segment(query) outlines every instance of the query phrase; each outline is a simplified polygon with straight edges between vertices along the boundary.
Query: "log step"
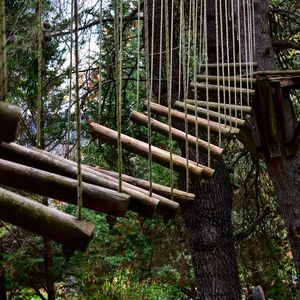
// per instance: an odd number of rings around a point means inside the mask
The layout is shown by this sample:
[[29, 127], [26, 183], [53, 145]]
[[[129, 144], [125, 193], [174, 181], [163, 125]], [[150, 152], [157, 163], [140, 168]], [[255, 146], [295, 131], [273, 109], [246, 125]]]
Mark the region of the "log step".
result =
[[[72, 204], [77, 204], [77, 180], [69, 178], [37, 169], [22, 165], [13, 162], [0, 159], [0, 184], [33, 193], [52, 198]], [[126, 212], [128, 208], [130, 197], [126, 194], [117, 192], [112, 190], [90, 184], [84, 182], [82, 185], [83, 206], [90, 209], [118, 216], [123, 216]]]
[[256, 68], [258, 67], [258, 63], [257, 62], [247, 63], [241, 63], [238, 62], [234, 63], [226, 63], [214, 64], [216, 63], [210, 64], [200, 64], [199, 68], [206, 68], [206, 65], [209, 68], [226, 67], [234, 67], [239, 68], [241, 66], [242, 68], [251, 67]]
[[[1, 143], [0, 146], [0, 157], [4, 159], [22, 164], [56, 174], [75, 179], [77, 179], [77, 164], [74, 162], [45, 151], [30, 150], [25, 147], [12, 143], [11, 144]], [[177, 214], [178, 208], [178, 204], [165, 198], [162, 199], [153, 194], [150, 198], [148, 192], [127, 183], [123, 183], [123, 192], [131, 197], [129, 205], [129, 209], [134, 211], [144, 216], [151, 216], [156, 212], [166, 217], [171, 217]], [[107, 175], [102, 175], [86, 166], [82, 165], [82, 177], [84, 182], [94, 185], [117, 191], [119, 187], [117, 179]]]
[[17, 126], [19, 121], [21, 117], [21, 108], [17, 107], [17, 106], [2, 102], [0, 102], [0, 143], [1, 141], [8, 142], [12, 142], [15, 138], [17, 130]]
[[238, 84], [241, 83], [247, 83], [254, 84], [256, 83], [256, 79], [254, 78], [248, 78], [242, 77], [241, 79], [239, 75], [235, 76], [222, 76], [222, 75], [218, 77], [219, 76], [214, 76], [210, 75], [206, 76], [207, 75], [197, 75], [196, 78], [197, 80], [202, 81], [207, 81], [205, 80], [216, 82], [219, 80], [220, 83], [226, 82], [227, 84], [237, 82]]
[[[222, 103], [220, 108], [222, 109], [220, 110], [230, 110], [240, 112], [251, 113], [253, 107], [249, 106], [236, 105], [230, 104], [226, 104]], [[218, 103], [216, 102], [210, 102], [197, 100], [187, 99], [184, 101], [188, 104], [190, 104], [196, 106], [196, 103], [198, 107], [208, 107], [212, 109], [218, 109]]]
[[[178, 142], [185, 142], [187, 138], [189, 144], [195, 147], [197, 143], [199, 148], [206, 151], [210, 151], [212, 155], [216, 156], [220, 156], [222, 154], [223, 150], [223, 149], [217, 146], [210, 144], [204, 140], [198, 139], [190, 134], [186, 135], [186, 133], [173, 127], [171, 129], [173, 141], [174, 140]], [[151, 128], [155, 131], [160, 133], [168, 137], [169, 135], [169, 126], [152, 118], [150, 120], [151, 124]], [[131, 115], [131, 120], [140, 125], [147, 127], [148, 125], [148, 116], [145, 115], [141, 113], [134, 111], [133, 111]]]
[[[224, 125], [218, 123], [210, 120], [208, 121], [207, 119], [198, 117], [197, 118], [193, 115], [187, 114], [187, 118], [185, 118], [185, 113], [172, 109], [171, 110], [171, 116], [173, 120], [175, 120], [180, 121], [184, 123], [186, 120], [189, 124], [193, 124], [195, 125], [197, 121], [198, 126], [202, 128], [207, 128], [209, 127], [211, 131], [218, 133], [225, 134], [235, 134], [239, 133], [239, 129], [237, 128]], [[169, 112], [168, 107], [157, 104], [153, 102], [149, 102], [151, 112], [161, 116], [163, 116], [167, 117]], [[145, 101], [145, 106], [147, 106], [149, 101]]]
[[74, 217], [52, 208], [42, 205], [42, 204], [1, 188], [0, 189], [0, 219], [13, 225], [18, 226], [33, 233], [66, 245], [69, 249], [77, 249], [81, 251], [85, 251], [92, 238], [95, 227], [93, 224], [78, 220]]
[[255, 90], [251, 89], [242, 88], [236, 87], [232, 87], [217, 85], [207, 84], [205, 83], [191, 82], [191, 86], [194, 88], [199, 89], [208, 89], [214, 91], [223, 91], [233, 93], [237, 93], [248, 94], [252, 96], [255, 94]]
[[[202, 176], [208, 178], [213, 176], [214, 170], [202, 165], [197, 165], [194, 161], [189, 161], [188, 166], [186, 159], [178, 155], [174, 154], [172, 156], [174, 170], [181, 172], [186, 172], [187, 167], [191, 175], [202, 178]], [[89, 125], [89, 132], [94, 138], [98, 138], [108, 143], [116, 146], [118, 142], [118, 133], [113, 130], [96, 123], [92, 122]], [[123, 148], [130, 151], [143, 157], [148, 158], [149, 154], [149, 145], [146, 143], [133, 138], [126, 135], [122, 133], [121, 138]], [[166, 167], [170, 167], [170, 153], [157, 147], [152, 146], [152, 157], [153, 161]]]
[[[187, 203], [191, 202], [194, 200], [195, 196], [194, 194], [182, 191], [174, 188], [173, 190], [173, 194], [174, 200], [178, 202], [183, 205]], [[122, 180], [133, 185], [141, 188], [147, 191], [149, 190], [150, 185], [149, 181], [133, 177], [128, 175], [122, 174]], [[152, 182], [152, 188], [153, 192], [164, 197], [171, 199], [172, 197], [172, 188]], [[101, 173], [102, 173], [106, 174], [115, 178], [119, 178], [119, 173], [109, 170], [104, 169], [99, 167], [95, 167], [94, 169]]]
[[180, 101], [176, 101], [175, 104], [176, 107], [183, 109], [187, 108], [186, 109], [195, 113], [197, 111], [198, 114], [207, 115], [212, 118], [216, 119], [220, 119], [220, 120], [225, 122], [225, 121], [235, 125], [236, 126], [244, 126], [245, 122], [246, 121], [239, 118], [234, 117], [214, 111], [206, 109], [189, 104], [185, 104], [185, 103]]

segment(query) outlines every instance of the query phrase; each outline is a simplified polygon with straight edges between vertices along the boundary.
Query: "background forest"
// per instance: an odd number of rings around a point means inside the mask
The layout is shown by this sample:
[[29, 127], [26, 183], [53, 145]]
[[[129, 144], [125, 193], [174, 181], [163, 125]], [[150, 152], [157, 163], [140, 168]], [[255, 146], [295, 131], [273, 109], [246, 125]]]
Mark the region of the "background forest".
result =
[[[130, 212], [122, 219], [84, 209], [82, 218], [96, 225], [94, 237], [87, 251], [70, 253], [58, 244], [52, 243], [45, 249], [44, 240], [0, 221], [0, 300], [5, 290], [8, 299], [200, 299], [197, 292], [187, 230], [181, 215], [171, 220], [164, 220], [158, 216], [146, 219]], [[274, 187], [268, 176], [266, 165], [248, 152], [242, 145], [235, 142], [228, 145], [225, 160], [234, 189], [232, 215], [241, 289], [244, 298], [252, 287], [261, 285], [268, 299], [298, 299], [298, 279], [284, 223], [278, 211]], [[87, 131], [87, 121], [92, 120], [116, 129], [114, 65], [116, 61], [114, 38], [114, 9], [112, 1], [81, 0], [79, 4], [80, 81], [82, 141], [83, 162], [87, 164], [117, 170], [117, 150], [98, 141], [92, 141]], [[74, 81], [74, 66], [70, 68], [71, 51], [70, 26], [71, 0], [45, 0], [43, 23], [43, 73], [42, 90], [43, 94], [42, 121], [44, 131], [43, 148], [75, 160], [76, 131], [74, 94], [70, 89], [70, 82]], [[19, 131], [19, 144], [36, 147], [37, 121], [38, 74], [39, 5], [37, 0], [7, 0], [6, 5], [8, 88], [7, 101], [22, 106], [23, 113]], [[300, 69], [300, 6], [298, 0], [268, 0], [270, 33], [278, 64], [283, 69]], [[123, 55], [123, 100], [122, 115], [124, 120], [128, 120], [132, 108], [140, 104], [140, 99], [145, 99], [145, 92], [141, 86], [139, 99], [136, 95], [137, 85], [137, 47], [143, 55], [144, 43], [137, 38], [143, 31], [137, 1], [124, 0], [123, 9], [124, 16], [123, 35], [124, 48]], [[148, 161], [123, 151], [123, 173], [147, 180]], [[141, 140], [147, 140], [147, 131], [128, 122], [122, 122], [122, 131]], [[169, 172], [154, 163], [152, 172], [156, 182], [170, 186]], [[51, 204], [68, 213], [76, 214], [76, 208], [51, 199]], [[166, 138], [157, 134], [153, 138], [155, 144], [166, 145]], [[145, 78], [145, 62], [139, 65], [141, 80]], [[300, 103], [295, 101], [295, 109], [300, 119]]]

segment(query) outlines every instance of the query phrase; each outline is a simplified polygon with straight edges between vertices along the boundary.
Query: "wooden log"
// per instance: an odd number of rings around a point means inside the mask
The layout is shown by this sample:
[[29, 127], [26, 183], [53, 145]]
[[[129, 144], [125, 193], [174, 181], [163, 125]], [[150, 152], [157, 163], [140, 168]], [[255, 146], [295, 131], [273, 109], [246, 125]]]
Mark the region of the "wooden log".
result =
[[[208, 178], [212, 176], [214, 172], [212, 169], [202, 165], [197, 165], [194, 161], [189, 161], [189, 165], [187, 165], [186, 159], [175, 154], [173, 154], [172, 157], [174, 170], [181, 172], [186, 172], [187, 167], [192, 176], [200, 177], [203, 176]], [[115, 131], [93, 122], [89, 124], [89, 132], [94, 138], [98, 138], [108, 143], [113, 145], [117, 145], [118, 139], [118, 133]], [[122, 133], [121, 138], [123, 148], [137, 154], [142, 156], [148, 158], [149, 152], [149, 148], [147, 143], [138, 140], [130, 137]], [[162, 165], [166, 167], [170, 167], [170, 154], [169, 152], [156, 147], [152, 145], [152, 157], [153, 161]]]
[[[72, 204], [77, 204], [77, 180], [65, 177], [37, 169], [22, 165], [13, 162], [0, 159], [0, 184], [18, 189], [52, 198]], [[83, 206], [94, 210], [118, 216], [123, 216], [127, 210], [129, 202], [129, 196], [123, 193], [119, 193], [108, 189], [87, 183], [83, 183], [82, 187], [83, 199]]]
[[215, 63], [209, 64], [200, 64], [199, 67], [202, 68], [206, 68], [206, 65], [209, 68], [226, 67], [230, 67], [230, 68], [234, 67], [239, 68], [241, 66], [243, 68], [253, 66], [255, 68], [259, 67], [257, 62], [247, 63], [241, 63], [237, 62], [235, 63], [227, 63], [213, 64]]
[[[245, 122], [245, 120], [242, 120], [242, 119], [230, 116], [230, 115], [219, 113], [218, 112], [206, 109], [189, 104], [185, 104], [184, 102], [176, 101], [175, 104], [176, 107], [183, 109], [186, 107], [187, 110], [195, 113], [196, 110], [198, 114], [206, 115], [210, 115], [208, 116], [215, 119], [220, 119], [220, 121], [227, 122], [227, 124], [231, 124], [234, 126], [244, 126]], [[220, 104], [220, 108], [222, 105], [223, 104]]]
[[[58, 156], [55, 157], [60, 159], [54, 159], [55, 155], [47, 153], [41, 151], [34, 151], [13, 143], [9, 144], [3, 143], [0, 146], [0, 157], [8, 160], [13, 161], [30, 166], [53, 173], [76, 179], [77, 177], [77, 170], [76, 163]], [[135, 186], [128, 184], [123, 184], [123, 192], [131, 196], [129, 205], [129, 209], [145, 216], [151, 216], [156, 212], [166, 217], [172, 217], [178, 212], [178, 204], [174, 202], [170, 203], [166, 201], [160, 204], [160, 200], [149, 196], [145, 190], [136, 188]], [[100, 175], [96, 170], [93, 174], [90, 169], [83, 166], [83, 170], [82, 174], [84, 182], [100, 186], [117, 191], [119, 187], [118, 180], [110, 176]], [[169, 203], [168, 207], [165, 203]]]
[[[194, 200], [195, 196], [194, 194], [182, 191], [177, 189], [173, 189], [173, 193], [174, 201], [176, 201], [181, 204], [186, 204], [184, 203], [190, 202]], [[122, 175], [122, 180], [133, 185], [141, 188], [148, 191], [150, 186], [150, 185], [149, 181], [148, 181], [123, 174]], [[152, 188], [153, 192], [157, 194], [165, 197], [170, 199], [172, 196], [172, 191], [171, 187], [169, 187], [155, 183], [152, 183]], [[104, 169], [99, 167], [97, 167], [93, 168], [99, 172], [109, 175], [115, 178], [116, 178], [120, 177], [118, 173], [113, 171]]]
[[[237, 134], [239, 131], [239, 129], [234, 127], [226, 126], [213, 121], [202, 118], [199, 117], [197, 118], [193, 115], [188, 114], [186, 120], [185, 119], [185, 113], [172, 109], [171, 110], [171, 116], [173, 120], [175, 120], [180, 121], [184, 123], [186, 121], [190, 124], [194, 124], [195, 125], [197, 121], [197, 123], [200, 128], [205, 128], [209, 127], [212, 132], [224, 134]], [[163, 106], [155, 103], [151, 102], [149, 103], [151, 112], [158, 115], [167, 117], [169, 112], [168, 111], [168, 107]], [[149, 101], [145, 101], [145, 105], [147, 105]]]
[[239, 75], [235, 76], [226, 76], [228, 75], [222, 76], [222, 75], [218, 77], [219, 76], [214, 76], [210, 75], [206, 76], [207, 75], [198, 75], [197, 74], [196, 79], [200, 81], [204, 81], [209, 80], [207, 81], [217, 82], [219, 78], [219, 82], [222, 83], [230, 83], [228, 82], [234, 83], [236, 80], [237, 84], [242, 83], [246, 83], [255, 84], [256, 80], [255, 78], [248, 78], [242, 77], [241, 79]]
[[255, 95], [255, 90], [251, 89], [236, 87], [231, 87], [219, 85], [206, 84], [206, 83], [191, 82], [191, 86], [197, 89], [206, 89], [216, 91], [220, 90], [219, 91], [223, 92], [223, 91], [227, 92], [240, 94], [240, 93], [244, 94], [248, 94], [252, 96]]
[[[222, 112], [224, 109], [229, 110], [240, 112], [241, 111], [247, 113], [251, 113], [252, 109], [252, 107], [251, 106], [247, 106], [230, 104], [222, 104], [221, 107]], [[218, 103], [216, 102], [202, 101], [198, 100], [186, 99], [185, 102], [192, 105], [196, 106], [196, 102], [198, 107], [208, 107], [211, 109], [218, 109]]]
[[[128, 183], [123, 180], [122, 185], [123, 192], [124, 192], [132, 196], [132, 200], [135, 197], [140, 198], [142, 196], [145, 202], [145, 198], [149, 202], [154, 202], [156, 206], [155, 212], [167, 218], [170, 218], [175, 216], [179, 208], [179, 204], [155, 193], [156, 192], [152, 193], [152, 197], [149, 197], [149, 191], [145, 190], [144, 189]], [[46, 152], [47, 151], [36, 149], [39, 151], [55, 159], [72, 166], [76, 167], [76, 163], [56, 155], [52, 153]], [[119, 184], [118, 175], [117, 178], [106, 173], [102, 172], [101, 177], [108, 181], [113, 182], [116, 189], [118, 188]], [[95, 175], [99, 178], [99, 171], [92, 167], [84, 165], [81, 166], [85, 174], [90, 174]], [[133, 207], [137, 206], [139, 207], [142, 205], [138, 203], [134, 203]], [[138, 209], [137, 212], [141, 212]], [[144, 215], [148, 215], [145, 212]]]
[[0, 219], [4, 221], [49, 239], [56, 241], [65, 245], [69, 248], [85, 251], [92, 238], [95, 225], [83, 221], [79, 221], [74, 217], [52, 208], [47, 207], [36, 201], [31, 200], [14, 193], [1, 188], [0, 189]]
[[1, 141], [8, 142], [12, 142], [15, 138], [17, 130], [17, 126], [19, 121], [21, 117], [21, 109], [17, 106], [2, 102], [0, 102], [0, 143]]
[[[220, 156], [222, 154], [223, 150], [223, 149], [219, 147], [197, 138], [189, 134], [187, 135], [182, 131], [172, 127], [171, 130], [173, 139], [179, 142], [185, 142], [187, 137], [189, 145], [196, 146], [197, 143], [199, 148], [200, 149], [204, 149], [202, 150], [210, 151], [212, 155], [216, 156]], [[169, 135], [169, 126], [152, 118], [151, 117], [150, 123], [151, 121], [151, 128], [155, 131], [160, 133], [168, 137]], [[148, 124], [148, 117], [145, 115], [141, 113], [134, 111], [131, 115], [131, 119], [136, 123], [138, 124], [146, 127]]]

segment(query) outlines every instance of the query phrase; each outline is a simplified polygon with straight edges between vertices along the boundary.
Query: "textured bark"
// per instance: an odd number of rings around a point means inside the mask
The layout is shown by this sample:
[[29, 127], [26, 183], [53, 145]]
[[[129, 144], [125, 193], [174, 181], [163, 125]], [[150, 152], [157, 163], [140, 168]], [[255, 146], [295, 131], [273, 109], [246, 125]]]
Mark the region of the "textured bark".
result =
[[[189, 233], [189, 237], [197, 288], [200, 299], [210, 300], [227, 299], [232, 299], [237, 300], [241, 299], [237, 264], [233, 240], [233, 236], [231, 220], [232, 198], [232, 188], [229, 178], [222, 160], [213, 161], [212, 167], [216, 170], [213, 176], [209, 181], [192, 180], [191, 185], [194, 188], [190, 191], [195, 193], [195, 199], [191, 207], [183, 211], [184, 220]], [[215, 26], [214, 5], [214, 1], [208, 1], [208, 11], [209, 51], [210, 55], [209, 60], [215, 63], [215, 35], [214, 30]], [[173, 59], [172, 87], [173, 91], [172, 98], [173, 103], [179, 98], [178, 91], [179, 84], [178, 79], [178, 50], [173, 50]], [[160, 9], [161, 1], [155, 1], [157, 15], [154, 29], [155, 37], [159, 37], [160, 29]], [[178, 26], [179, 22], [178, 15], [175, 13], [174, 28], [174, 48], [178, 43]], [[159, 56], [155, 55], [153, 60], [154, 66], [154, 80], [158, 80], [159, 62]], [[160, 98], [163, 105], [167, 104], [166, 100], [167, 88], [165, 83], [162, 86]], [[159, 53], [159, 38], [154, 39], [154, 53]], [[148, 12], [152, 12], [152, 6], [153, 0], [148, 1]], [[154, 85], [153, 94], [158, 96], [157, 85]], [[185, 181], [185, 177], [183, 174], [179, 179], [181, 183]], [[166, 59], [163, 54], [163, 61], [162, 66], [166, 66]], [[162, 79], [166, 81], [166, 75], [163, 70], [163, 75]], [[202, 164], [205, 164], [205, 155], [201, 154], [203, 158]], [[148, 23], [151, 30], [151, 16]], [[190, 158], [194, 159], [194, 153], [191, 153]], [[174, 123], [174, 128], [180, 124]], [[175, 8], [174, 12], [178, 12], [178, 8]], [[165, 51], [165, 45], [162, 50]]]

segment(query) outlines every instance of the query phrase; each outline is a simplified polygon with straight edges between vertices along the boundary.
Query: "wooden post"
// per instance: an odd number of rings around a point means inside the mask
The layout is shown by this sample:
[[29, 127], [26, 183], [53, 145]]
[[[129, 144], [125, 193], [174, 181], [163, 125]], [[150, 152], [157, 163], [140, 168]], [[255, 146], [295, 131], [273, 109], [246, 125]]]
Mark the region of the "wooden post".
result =
[[[223, 149], [219, 147], [212, 144], [210, 144], [189, 134], [187, 135], [182, 131], [172, 127], [171, 130], [173, 139], [179, 142], [185, 142], [186, 138], [187, 138], [190, 145], [195, 146], [198, 144], [199, 148], [204, 150], [206, 151], [210, 151], [212, 155], [216, 156], [220, 156], [222, 154], [223, 150]], [[168, 137], [169, 135], [169, 126], [163, 123], [151, 118], [151, 129], [162, 134]], [[141, 113], [135, 111], [131, 113], [131, 118], [134, 122], [138, 124], [146, 127], [148, 123], [148, 117], [145, 115]]]
[[[207, 115], [211, 118], [215, 119], [219, 119], [224, 122], [226, 121], [228, 125], [232, 124], [234, 126], [244, 126], [245, 122], [245, 121], [241, 119], [236, 117], [232, 117], [231, 115], [225, 114], [220, 113], [215, 111], [209, 110], [199, 107], [194, 106], [190, 104], [186, 104], [182, 102], [176, 100], [175, 105], [175, 106], [182, 109], [186, 109], [193, 112], [197, 111], [198, 114]], [[222, 106], [221, 102], [220, 104], [220, 108]], [[234, 110], [231, 112], [234, 113]]]
[[[174, 201], [176, 201], [180, 204], [184, 204], [190, 202], [194, 200], [195, 196], [194, 194], [182, 191], [177, 189], [173, 189], [173, 193]], [[126, 182], [149, 191], [150, 182], [148, 181], [123, 174], [122, 175], [122, 179]], [[159, 195], [166, 197], [170, 199], [172, 196], [172, 189], [169, 187], [161, 185], [156, 183], [152, 183], [152, 188], [153, 192]], [[94, 169], [101, 173], [103, 173], [111, 176], [115, 178], [118, 178], [118, 173], [113, 171], [107, 170], [99, 167], [95, 167]]]
[[[174, 170], [181, 172], [186, 172], [186, 168], [188, 168], [191, 175], [198, 177], [204, 176], [209, 177], [213, 176], [214, 170], [202, 165], [197, 165], [194, 161], [189, 161], [189, 165], [187, 166], [186, 159], [177, 155], [173, 154], [173, 162]], [[93, 122], [89, 124], [89, 131], [92, 136], [100, 139], [110, 144], [117, 145], [118, 136], [116, 131], [110, 129], [101, 125]], [[146, 143], [130, 137], [122, 133], [121, 137], [123, 148], [137, 154], [142, 156], [148, 158], [149, 152], [148, 154], [149, 148], [147, 143]], [[156, 147], [152, 145], [152, 157], [153, 161], [162, 165], [166, 167], [170, 167], [170, 154], [169, 152]]]
[[[75, 179], [77, 178], [77, 172], [76, 163], [66, 159], [62, 158], [51, 153], [51, 155], [41, 150], [37, 151], [34, 151], [13, 143], [9, 144], [3, 143], [0, 146], [0, 157], [5, 159], [37, 168], [46, 171]], [[123, 192], [131, 196], [129, 208], [130, 209], [144, 216], [150, 216], [156, 212], [166, 217], [173, 216], [177, 213], [178, 208], [178, 204], [165, 198], [165, 203], [167, 202], [169, 205], [168, 209], [163, 210], [167, 205], [159, 205], [160, 201], [156, 197], [149, 197], [149, 193], [142, 189], [126, 183], [123, 183]], [[92, 172], [88, 167], [83, 166], [83, 181], [95, 185], [118, 191], [118, 180], [110, 176], [101, 175], [96, 171]], [[54, 159], [55, 156], [58, 159]]]
[[[37, 169], [36, 169], [0, 159], [0, 184], [23, 190], [29, 192], [49, 197], [72, 204], [77, 204], [77, 181], [69, 178]], [[94, 210], [111, 214], [118, 216], [123, 216], [127, 210], [129, 202], [129, 196], [123, 193], [119, 193], [105, 188], [86, 183], [83, 183], [83, 206]]]
[[4, 221], [52, 240], [62, 243], [70, 248], [85, 251], [92, 238], [95, 225], [83, 221], [79, 221], [74, 217], [52, 208], [47, 207], [35, 201], [26, 198], [2, 188], [0, 188], [0, 219]]
[[15, 139], [17, 128], [18, 123], [21, 117], [21, 109], [17, 106], [2, 102], [0, 102], [0, 142], [2, 141], [7, 142], [11, 142]]
[[[200, 117], [196, 118], [195, 116], [188, 114], [187, 117], [186, 121], [190, 124], [191, 124], [195, 125], [197, 121], [198, 126], [201, 128], [207, 129], [208, 126], [212, 132], [214, 132], [224, 134], [237, 134], [239, 131], [239, 129], [234, 127], [226, 126], [213, 121], [209, 121], [206, 119]], [[158, 115], [167, 117], [168, 115], [168, 107], [154, 103], [155, 102], [151, 102], [149, 103], [151, 111], [151, 112]], [[185, 121], [185, 113], [180, 112], [176, 110], [172, 109], [171, 112], [172, 120], [175, 120], [180, 121], [184, 123]], [[145, 101], [145, 105], [148, 105], [148, 101]]]

